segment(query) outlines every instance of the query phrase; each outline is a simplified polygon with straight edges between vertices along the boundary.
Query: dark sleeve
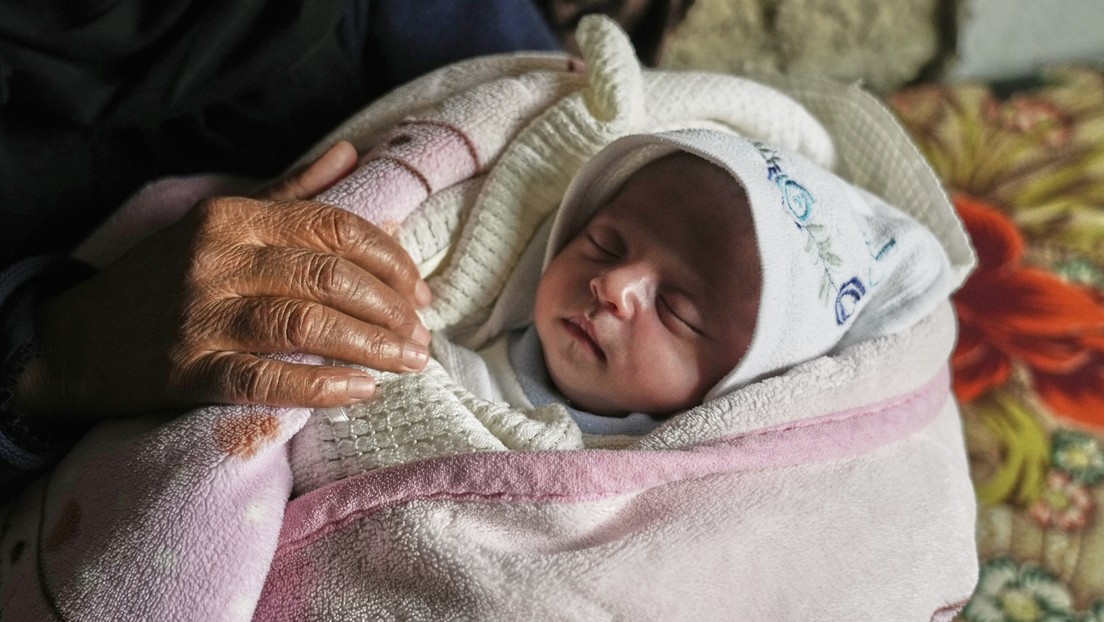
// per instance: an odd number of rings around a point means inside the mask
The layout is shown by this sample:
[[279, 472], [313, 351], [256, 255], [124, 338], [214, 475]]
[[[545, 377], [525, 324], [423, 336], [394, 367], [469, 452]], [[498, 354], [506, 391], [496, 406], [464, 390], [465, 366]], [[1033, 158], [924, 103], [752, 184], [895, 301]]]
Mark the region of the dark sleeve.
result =
[[27, 362], [39, 353], [34, 338], [34, 312], [38, 300], [89, 276], [93, 269], [86, 264], [65, 256], [37, 256], [22, 260], [0, 272], [0, 503], [38, 473], [52, 464], [79, 436], [79, 432], [43, 435], [35, 424], [24, 419], [10, 406], [14, 381]]
[[339, 43], [338, 28], [348, 0], [50, 0], [0, 0], [0, 255], [0, 269], [22, 257], [42, 253], [66, 253], [140, 186], [159, 177], [215, 171], [264, 178], [278, 173], [311, 144], [366, 101], [359, 63]]
[[464, 0], [357, 0], [362, 5], [371, 5], [369, 45], [375, 45], [378, 65], [394, 85], [403, 83], [434, 69], [456, 61], [483, 55], [522, 51], [558, 51], [562, 46], [534, 0], [482, 0], [475, 2]]
[[235, 0], [229, 3], [206, 0], [66, 0], [58, 1], [0, 0], [0, 55], [9, 69], [9, 105], [28, 107], [83, 126], [108, 117], [115, 123], [150, 124], [266, 87], [278, 68], [285, 71], [316, 53], [326, 36], [335, 32], [346, 0], [273, 1], [265, 0]]
[[0, 233], [0, 268], [33, 253], [68, 253], [90, 230], [143, 184], [160, 177], [214, 171], [261, 178], [275, 176], [318, 139], [372, 99], [428, 70], [476, 55], [506, 51], [556, 49], [558, 45], [532, 0], [240, 0], [231, 2], [208, 0], [0, 0]]

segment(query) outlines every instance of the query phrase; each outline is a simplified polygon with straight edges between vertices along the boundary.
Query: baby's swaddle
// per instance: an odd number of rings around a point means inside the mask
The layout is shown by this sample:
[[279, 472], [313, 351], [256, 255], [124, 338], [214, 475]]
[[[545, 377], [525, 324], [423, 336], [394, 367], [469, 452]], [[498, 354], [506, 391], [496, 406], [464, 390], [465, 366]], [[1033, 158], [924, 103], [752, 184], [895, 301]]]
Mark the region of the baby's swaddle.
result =
[[[297, 495], [367, 471], [436, 457], [474, 452], [515, 450], [538, 451], [584, 449], [581, 431], [563, 408], [553, 405], [537, 408], [512, 407], [507, 403], [480, 398], [450, 376], [438, 360], [432, 359], [423, 373], [405, 374], [367, 370], [377, 379], [378, 393], [370, 400], [338, 409], [318, 409], [289, 443], [289, 458], [295, 480], [292, 494]], [[432, 356], [452, 362], [451, 368], [466, 364], [469, 374], [488, 375], [484, 364], [475, 353], [448, 343], [439, 334], [432, 348]]]
[[[707, 395], [710, 400], [844, 345], [904, 330], [931, 313], [954, 286], [951, 266], [939, 241], [918, 223], [873, 194], [849, 184], [801, 154], [739, 136], [733, 130], [716, 127], [632, 134], [616, 140], [583, 165], [571, 182], [546, 236], [536, 236], [523, 256], [543, 255], [546, 264], [635, 171], [674, 151], [689, 152], [726, 170], [746, 191], [758, 242], [763, 286], [758, 318], [748, 353]], [[579, 449], [585, 446], [632, 445], [632, 440], [585, 439], [564, 410], [550, 406], [535, 412], [528, 403], [493, 403], [494, 396], [472, 394], [483, 381], [463, 385], [473, 374], [500, 375], [485, 369], [447, 376], [435, 361], [423, 375], [406, 376], [375, 371], [380, 393], [359, 405], [317, 412], [290, 445], [296, 494], [369, 470], [432, 457], [477, 451]], [[526, 152], [499, 154], [536, 106], [538, 90], [517, 89], [517, 83], [540, 84], [543, 95], [557, 93], [548, 80], [497, 80], [454, 96], [424, 114], [410, 117], [382, 137], [358, 170], [319, 198], [395, 228], [433, 192], [468, 179], [486, 165], [523, 170], [534, 165]], [[773, 108], [778, 115], [801, 118], [815, 144], [824, 130], [794, 101], [774, 92]], [[472, 371], [488, 365], [472, 352], [460, 356], [444, 330], [437, 335], [436, 351]], [[539, 275], [523, 260], [502, 298], [518, 299], [512, 289], [531, 291]], [[484, 101], [494, 105], [496, 112], [488, 123]], [[506, 210], [521, 214], [526, 207], [505, 205]], [[816, 156], [831, 162], [831, 150]], [[510, 363], [491, 360], [492, 367]]]
[[[532, 197], [532, 183], [546, 189], [566, 186], [574, 174], [567, 168], [583, 154], [626, 132], [644, 130], [664, 122], [644, 114], [621, 128], [618, 124], [576, 125], [569, 116], [547, 119], [539, 115], [576, 86], [556, 72], [530, 72], [520, 76], [488, 80], [415, 111], [378, 136], [356, 171], [319, 196], [319, 200], [347, 209], [396, 233], [419, 259], [436, 257], [442, 244], [456, 241], [456, 225], [469, 214], [464, 236], [456, 244], [463, 259], [476, 255], [484, 244], [493, 261], [464, 265], [462, 258], [430, 282], [436, 291], [426, 322], [433, 326], [437, 312], [444, 316], [454, 299], [479, 295], [480, 280], [510, 278], [535, 284], [538, 277], [523, 261], [516, 271], [510, 263], [510, 243], [500, 246], [501, 238], [515, 239], [560, 202], [560, 197]], [[374, 371], [379, 389], [377, 396], [353, 407], [318, 411], [290, 444], [296, 494], [364, 471], [442, 455], [491, 450], [582, 449], [582, 433], [562, 408], [500, 404], [475, 395], [432, 363], [426, 374], [411, 377]], [[803, 148], [825, 165], [835, 157], [825, 129], [791, 98], [751, 81], [732, 78], [701, 86], [706, 93], [717, 90], [732, 108], [719, 120], [750, 135]], [[708, 122], [689, 100], [685, 109], [669, 110], [670, 121], [689, 126]], [[539, 234], [521, 254], [542, 254], [545, 237]], [[644, 93], [634, 93], [628, 102], [611, 101], [607, 105], [639, 107]], [[590, 446], [625, 445], [625, 439], [591, 439]], [[452, 293], [457, 281], [468, 284], [466, 291]], [[549, 162], [564, 162], [561, 170], [549, 170]], [[773, 111], [769, 119], [761, 115], [763, 106]], [[448, 340], [447, 330], [437, 336], [438, 342]], [[475, 206], [463, 201], [474, 193]]]

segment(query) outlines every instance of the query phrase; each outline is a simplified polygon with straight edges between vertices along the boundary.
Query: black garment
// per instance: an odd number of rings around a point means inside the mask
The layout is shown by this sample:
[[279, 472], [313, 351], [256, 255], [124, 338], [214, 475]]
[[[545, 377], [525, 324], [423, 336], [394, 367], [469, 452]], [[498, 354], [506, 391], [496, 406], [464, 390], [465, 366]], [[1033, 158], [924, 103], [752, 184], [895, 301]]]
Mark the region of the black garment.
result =
[[479, 54], [526, 49], [557, 49], [558, 43], [530, 1], [509, 0], [0, 0], [0, 269], [25, 255], [67, 251], [141, 184], [164, 175], [219, 171], [262, 177], [276, 175], [311, 144], [362, 105], [395, 86], [437, 66]]
[[348, 56], [335, 36], [345, 0], [315, 0], [296, 2], [177, 0], [85, 0], [51, 2], [4, 0], [0, 5], [0, 63], [7, 67], [6, 100], [0, 108], [0, 209], [3, 215], [1, 266], [23, 255], [67, 250], [142, 182], [165, 174], [227, 169], [258, 176], [276, 171], [288, 161], [288, 149], [305, 147], [365, 98], [360, 78], [360, 63]]

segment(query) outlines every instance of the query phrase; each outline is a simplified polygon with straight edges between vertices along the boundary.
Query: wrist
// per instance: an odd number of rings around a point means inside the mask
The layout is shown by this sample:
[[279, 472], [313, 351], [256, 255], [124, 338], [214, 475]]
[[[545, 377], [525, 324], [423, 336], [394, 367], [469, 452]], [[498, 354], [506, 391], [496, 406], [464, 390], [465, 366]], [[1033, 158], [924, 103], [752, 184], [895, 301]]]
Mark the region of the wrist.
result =
[[49, 454], [56, 448], [58, 437], [48, 419], [44, 419], [34, 406], [35, 400], [26, 398], [32, 393], [27, 390], [28, 371], [36, 367], [33, 363], [40, 351], [36, 344], [30, 343], [13, 353], [7, 362], [4, 378], [0, 382], [0, 433], [13, 444], [32, 454], [43, 455]]
[[[8, 383], [5, 407], [27, 418], [35, 420], [50, 418], [50, 406], [44, 402], [44, 397], [47, 393], [48, 383], [43, 382], [44, 370], [44, 363], [41, 359], [42, 348], [35, 343], [28, 346], [28, 355], [22, 363], [13, 369], [9, 368], [10, 377]], [[47, 424], [42, 427], [52, 427]]]
[[44, 299], [92, 272], [87, 266], [63, 257], [42, 257], [24, 261], [4, 271], [0, 278], [0, 342], [3, 350], [0, 354], [0, 431], [7, 440], [33, 452], [46, 454], [70, 444], [83, 430], [64, 409], [61, 388], [50, 376], [48, 342], [43, 339], [40, 320]]
[[35, 334], [32, 344], [32, 355], [26, 358], [21, 368], [15, 373], [10, 390], [10, 406], [23, 415], [37, 422], [36, 427], [44, 431], [51, 431], [63, 437], [67, 435], [65, 430], [80, 426], [79, 409], [74, 407], [70, 394], [72, 383], [67, 381], [73, 374], [71, 370], [63, 369], [66, 357], [60, 345], [65, 341], [64, 336], [58, 337], [59, 323], [52, 314], [52, 300], [37, 304], [34, 319]]

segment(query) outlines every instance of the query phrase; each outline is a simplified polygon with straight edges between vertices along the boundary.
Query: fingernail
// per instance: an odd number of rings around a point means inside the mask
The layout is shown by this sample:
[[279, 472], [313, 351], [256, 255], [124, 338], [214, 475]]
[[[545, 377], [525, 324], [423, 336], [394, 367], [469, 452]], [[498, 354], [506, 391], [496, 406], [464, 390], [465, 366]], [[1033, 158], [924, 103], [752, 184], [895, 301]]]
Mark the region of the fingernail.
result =
[[424, 346], [428, 346], [431, 339], [430, 331], [424, 326], [420, 324], [417, 324], [411, 336], [411, 340], [412, 340]]
[[408, 369], [414, 371], [422, 369], [428, 360], [428, 352], [425, 346], [412, 341], [409, 341], [404, 344], [402, 352], [402, 362]]
[[341, 163], [340, 156], [339, 145], [336, 143], [328, 148], [316, 162], [316, 166], [321, 166], [333, 169], [335, 169], [339, 167]]
[[423, 280], [419, 280], [416, 285], [414, 294], [416, 303], [421, 307], [428, 305], [432, 299], [432, 293], [428, 285]]
[[351, 398], [356, 399], [365, 399], [371, 397], [375, 391], [375, 382], [371, 377], [365, 376], [352, 376], [347, 380], [346, 387], [346, 395]]

